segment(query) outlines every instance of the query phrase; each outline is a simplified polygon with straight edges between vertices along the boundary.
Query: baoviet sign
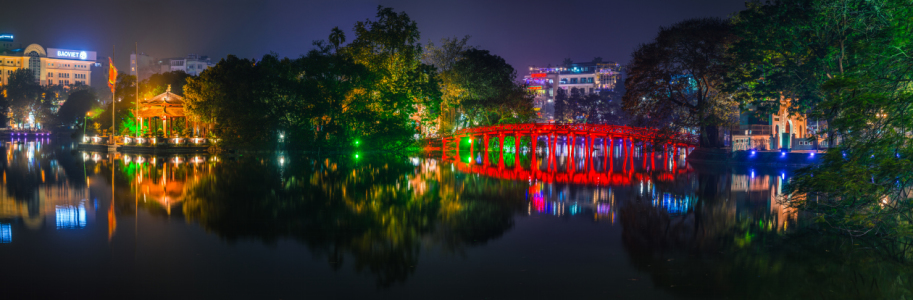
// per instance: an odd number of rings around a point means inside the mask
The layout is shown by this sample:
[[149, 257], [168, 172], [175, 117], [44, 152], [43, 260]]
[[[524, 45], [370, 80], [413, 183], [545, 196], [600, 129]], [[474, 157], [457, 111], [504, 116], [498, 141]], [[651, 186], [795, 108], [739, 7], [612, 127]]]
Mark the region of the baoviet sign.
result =
[[47, 48], [47, 56], [50, 58], [67, 59], [87, 61], [96, 61], [96, 51], [73, 50], [53, 48]]
[[546, 73], [533, 73], [529, 76], [532, 78], [545, 78], [547, 76]]

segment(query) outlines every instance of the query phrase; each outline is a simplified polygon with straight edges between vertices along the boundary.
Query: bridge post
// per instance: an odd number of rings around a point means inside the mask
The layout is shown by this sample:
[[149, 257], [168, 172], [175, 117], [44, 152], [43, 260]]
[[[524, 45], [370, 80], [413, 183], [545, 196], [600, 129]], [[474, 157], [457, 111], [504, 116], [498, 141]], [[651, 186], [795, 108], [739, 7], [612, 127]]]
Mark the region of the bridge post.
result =
[[537, 158], [537, 150], [538, 134], [539, 133], [535, 132], [531, 134], [531, 165], [530, 170], [534, 172], [538, 171]]
[[499, 158], [498, 163], [499, 167], [504, 165], [504, 160], [503, 156], [504, 148], [504, 143], [505, 137], [503, 133], [500, 133], [498, 138], [499, 138], [498, 144], [499, 150]]
[[[469, 137], [470, 147], [470, 158], [469, 162], [474, 164], [474, 145], [473, 141], [474, 135], [470, 135]], [[477, 144], [477, 141], [476, 142]]]
[[568, 157], [569, 155], [568, 163], [571, 167], [570, 169], [574, 171], [575, 171], [575, 167], [574, 163], [575, 153], [576, 137], [575, 135], [571, 134], [569, 139], [567, 143], [568, 151]]
[[514, 133], [515, 141], [515, 169], [519, 170], [520, 168], [520, 143], [521, 135], [518, 133]]
[[623, 167], [622, 169], [623, 173], [627, 173], [627, 166], [629, 151], [625, 137], [622, 137], [621, 139], [623, 155]]
[[459, 161], [461, 160], [460, 153], [460, 149], [461, 135], [459, 135], [454, 137], [454, 141], [455, 145], [457, 161]]
[[484, 166], [488, 166], [490, 162], [489, 161], [490, 152], [489, 141], [489, 136], [486, 132], [486, 134], [483, 134], [483, 143], [482, 147], [484, 155], [483, 160], [483, 164]]
[[608, 171], [608, 154], [609, 156], [608, 147], [608, 136], [604, 136], [603, 139], [603, 145], [602, 147], [604, 159], [604, 163], [603, 165], [604, 171]]
[[551, 171], [552, 170], [552, 166], [556, 158], [555, 153], [556, 146], [555, 139], [555, 135], [556, 134], [552, 133], [548, 136], [548, 142], [547, 140], [548, 146], [548, 157], [547, 159], [548, 163], [547, 170]]
[[586, 161], [587, 168], [587, 172], [591, 171], [592, 170], [593, 150], [593, 136], [594, 135], [590, 134], [587, 137], [587, 151], [586, 149], [587, 157], [587, 163]]
[[643, 141], [642, 142], [641, 148], [642, 154], [642, 165], [643, 169], [646, 169], [646, 159], [647, 141], [645, 140]]

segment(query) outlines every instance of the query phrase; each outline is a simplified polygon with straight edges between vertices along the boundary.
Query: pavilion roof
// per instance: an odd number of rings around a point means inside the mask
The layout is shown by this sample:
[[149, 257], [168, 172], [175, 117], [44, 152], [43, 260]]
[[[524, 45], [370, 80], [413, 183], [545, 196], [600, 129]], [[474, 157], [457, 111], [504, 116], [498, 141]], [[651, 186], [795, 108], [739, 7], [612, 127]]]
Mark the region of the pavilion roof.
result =
[[182, 96], [175, 94], [171, 93], [169, 86], [169, 90], [150, 99], [141, 100], [139, 104], [142, 106], [151, 106], [155, 105], [168, 106], [183, 106], [184, 102]]
[[185, 117], [185, 115], [183, 107], [175, 107], [163, 106], [152, 105], [141, 107], [139, 111], [138, 116], [144, 118], [161, 117], [165, 116], [172, 117]]

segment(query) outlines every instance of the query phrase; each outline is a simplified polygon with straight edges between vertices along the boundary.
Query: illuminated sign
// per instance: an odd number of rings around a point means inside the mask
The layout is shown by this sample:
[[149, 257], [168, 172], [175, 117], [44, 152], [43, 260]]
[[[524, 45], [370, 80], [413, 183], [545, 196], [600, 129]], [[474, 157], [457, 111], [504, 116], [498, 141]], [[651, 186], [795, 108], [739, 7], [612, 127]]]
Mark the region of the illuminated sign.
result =
[[0, 34], [0, 41], [13, 41], [14, 37], [12, 34]]
[[529, 86], [528, 89], [533, 90], [541, 90], [542, 88], [542, 86]]
[[545, 78], [547, 76], [546, 73], [533, 73], [529, 76], [532, 78]]
[[67, 59], [89, 61], [96, 61], [96, 52], [92, 51], [74, 50], [51, 48], [47, 48], [47, 54], [49, 58]]

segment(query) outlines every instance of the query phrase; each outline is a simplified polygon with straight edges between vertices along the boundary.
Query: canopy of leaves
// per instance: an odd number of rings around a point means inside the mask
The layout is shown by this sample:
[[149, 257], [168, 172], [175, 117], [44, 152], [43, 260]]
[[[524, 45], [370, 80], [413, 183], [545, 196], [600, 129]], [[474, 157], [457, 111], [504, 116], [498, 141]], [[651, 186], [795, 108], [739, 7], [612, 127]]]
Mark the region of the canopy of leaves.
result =
[[734, 38], [729, 21], [716, 18], [702, 18], [682, 21], [669, 27], [663, 27], [654, 41], [640, 46], [634, 51], [631, 64], [626, 67], [625, 92], [623, 99], [625, 109], [646, 122], [642, 125], [669, 129], [672, 131], [700, 127], [702, 147], [720, 147], [722, 142], [717, 139], [715, 128], [722, 125], [727, 125], [733, 117], [734, 105], [729, 94], [723, 91], [723, 78], [727, 69], [726, 58], [726, 50]]

